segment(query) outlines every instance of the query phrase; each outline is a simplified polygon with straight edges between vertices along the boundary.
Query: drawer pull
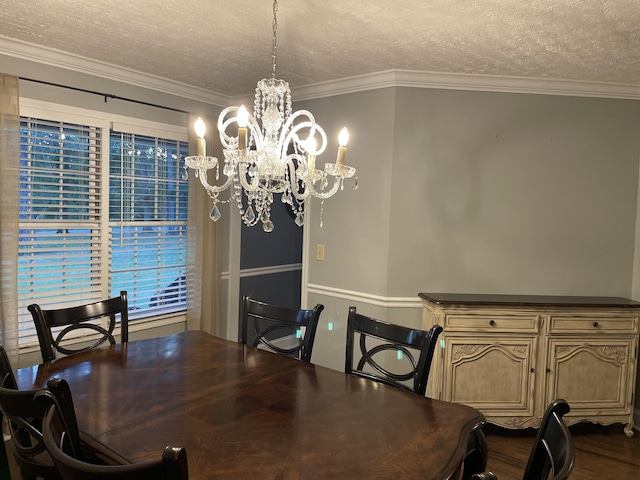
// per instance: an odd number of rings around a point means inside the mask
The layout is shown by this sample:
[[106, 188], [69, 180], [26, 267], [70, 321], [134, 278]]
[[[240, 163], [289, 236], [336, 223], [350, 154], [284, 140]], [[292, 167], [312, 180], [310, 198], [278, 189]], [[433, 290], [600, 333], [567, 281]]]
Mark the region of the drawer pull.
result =
[[496, 324], [495, 320], [491, 319], [493, 320], [490, 320], [489, 324], [491, 325], [489, 326], [496, 326]]
[[593, 327], [596, 328], [600, 327], [599, 326], [599, 323], [596, 321], [593, 322]]

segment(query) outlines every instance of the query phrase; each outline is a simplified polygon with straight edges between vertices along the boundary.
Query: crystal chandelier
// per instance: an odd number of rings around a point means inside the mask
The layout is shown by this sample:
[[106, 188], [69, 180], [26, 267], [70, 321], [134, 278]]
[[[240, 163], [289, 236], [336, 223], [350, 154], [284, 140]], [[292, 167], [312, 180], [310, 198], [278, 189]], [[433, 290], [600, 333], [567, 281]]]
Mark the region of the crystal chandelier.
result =
[[[226, 179], [220, 184], [220, 161], [215, 157], [207, 156], [204, 137], [205, 125], [201, 118], [196, 121], [197, 155], [185, 157], [184, 178], [188, 177], [188, 168], [192, 168], [214, 203], [209, 217], [216, 222], [221, 215], [217, 204], [236, 200], [242, 219], [247, 226], [253, 226], [261, 221], [264, 232], [271, 232], [274, 227], [270, 217], [274, 194], [280, 194], [282, 202], [289, 205], [295, 217], [295, 224], [302, 226], [305, 220], [306, 201], [310, 195], [321, 199], [321, 203], [344, 187], [344, 179], [354, 177], [355, 169], [344, 164], [348, 134], [347, 128], [343, 128], [339, 136], [339, 146], [335, 163], [325, 163], [324, 170], [316, 170], [316, 157], [325, 151], [327, 144], [326, 134], [309, 111], [303, 110], [292, 112], [290, 87], [287, 82], [275, 78], [276, 62], [277, 0], [273, 1], [273, 26], [272, 77], [258, 81], [255, 95], [253, 116], [242, 105], [225, 108], [220, 114], [218, 120], [219, 135], [224, 154], [222, 172]], [[228, 188], [233, 188], [229, 200], [221, 200], [218, 195]], [[215, 168], [215, 185], [209, 183], [208, 172]], [[357, 189], [357, 176], [352, 187]], [[322, 207], [319, 225], [322, 226]]]

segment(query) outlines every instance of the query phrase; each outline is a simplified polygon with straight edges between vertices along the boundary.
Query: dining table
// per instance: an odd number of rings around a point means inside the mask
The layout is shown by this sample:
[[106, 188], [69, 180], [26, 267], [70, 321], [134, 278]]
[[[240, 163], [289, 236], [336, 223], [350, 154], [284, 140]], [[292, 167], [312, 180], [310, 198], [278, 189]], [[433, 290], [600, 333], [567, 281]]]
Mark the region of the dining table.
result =
[[159, 459], [165, 446], [185, 447], [190, 479], [376, 479], [381, 478], [435, 480], [458, 478], [470, 439], [484, 423], [484, 416], [478, 411], [464, 405], [440, 401], [387, 385], [217, 337], [203, 331], [187, 331], [173, 335], [132, 341], [82, 352], [15, 371], [20, 389], [44, 388], [50, 378], [65, 378], [70, 387], [80, 429], [133, 462]]

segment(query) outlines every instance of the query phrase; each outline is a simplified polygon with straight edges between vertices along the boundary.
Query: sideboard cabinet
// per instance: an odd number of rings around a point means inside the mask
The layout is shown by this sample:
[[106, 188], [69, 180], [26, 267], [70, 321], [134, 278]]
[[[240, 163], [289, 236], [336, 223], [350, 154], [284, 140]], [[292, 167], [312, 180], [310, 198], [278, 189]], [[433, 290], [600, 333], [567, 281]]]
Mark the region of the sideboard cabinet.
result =
[[422, 325], [425, 330], [437, 324], [443, 327], [439, 347], [434, 356], [427, 389], [427, 396], [468, 405], [480, 410], [489, 422], [508, 428], [537, 427], [548, 404], [555, 398], [564, 398], [571, 405], [571, 411], [565, 418], [568, 424], [586, 421], [603, 424], [623, 423], [626, 436], [633, 436], [634, 393], [637, 364], [639, 302], [617, 297], [581, 297], [419, 293], [423, 303]]

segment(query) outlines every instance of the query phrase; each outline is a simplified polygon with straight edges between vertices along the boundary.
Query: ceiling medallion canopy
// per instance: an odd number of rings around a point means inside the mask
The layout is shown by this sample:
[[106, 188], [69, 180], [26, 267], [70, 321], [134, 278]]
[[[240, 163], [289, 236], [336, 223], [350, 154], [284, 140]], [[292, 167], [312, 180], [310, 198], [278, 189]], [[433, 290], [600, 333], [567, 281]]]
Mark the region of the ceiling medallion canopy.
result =
[[[220, 162], [217, 158], [206, 155], [205, 134], [205, 123], [200, 117], [196, 122], [197, 156], [186, 156], [183, 177], [188, 177], [188, 168], [192, 168], [214, 203], [209, 217], [216, 222], [221, 215], [217, 204], [236, 199], [242, 219], [247, 226], [254, 226], [260, 221], [265, 232], [270, 232], [275, 228], [271, 218], [271, 207], [275, 194], [280, 194], [282, 202], [289, 205], [295, 217], [295, 222], [299, 227], [305, 223], [306, 201], [310, 195], [319, 198], [322, 202], [344, 187], [344, 179], [354, 177], [353, 189], [357, 189], [356, 169], [344, 164], [347, 143], [349, 136], [346, 127], [341, 130], [339, 137], [339, 146], [335, 163], [325, 163], [323, 170], [316, 169], [316, 157], [323, 153], [327, 146], [327, 138], [324, 130], [316, 123], [312, 114], [307, 110], [292, 111], [290, 89], [287, 82], [275, 78], [276, 64], [277, 0], [273, 4], [273, 30], [272, 77], [258, 81], [252, 116], [243, 105], [225, 108], [220, 114], [218, 120], [218, 131], [224, 154], [222, 172], [226, 179], [220, 184]], [[219, 198], [220, 193], [231, 187], [233, 192], [229, 199], [224, 201]], [[215, 168], [215, 185], [209, 183], [208, 172]], [[322, 209], [320, 224], [322, 227]]]

